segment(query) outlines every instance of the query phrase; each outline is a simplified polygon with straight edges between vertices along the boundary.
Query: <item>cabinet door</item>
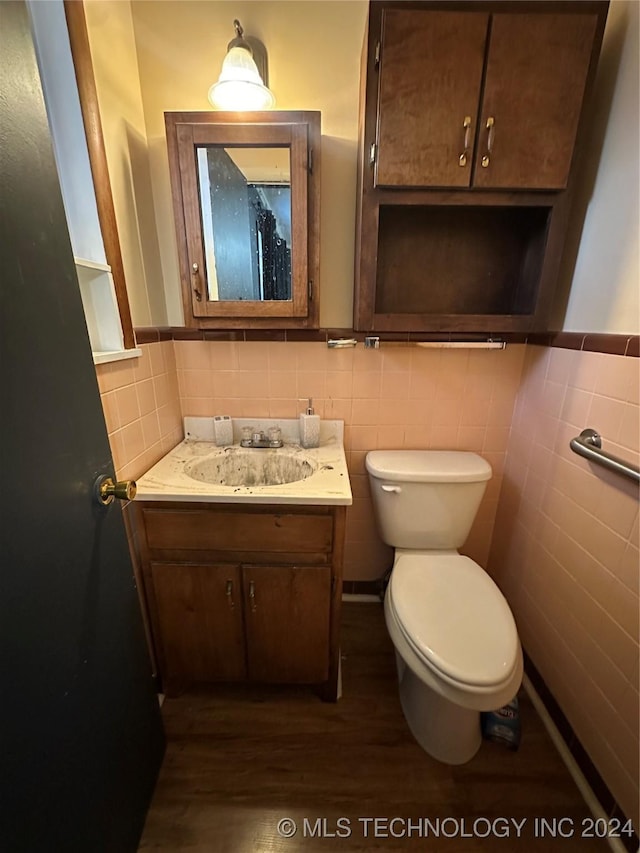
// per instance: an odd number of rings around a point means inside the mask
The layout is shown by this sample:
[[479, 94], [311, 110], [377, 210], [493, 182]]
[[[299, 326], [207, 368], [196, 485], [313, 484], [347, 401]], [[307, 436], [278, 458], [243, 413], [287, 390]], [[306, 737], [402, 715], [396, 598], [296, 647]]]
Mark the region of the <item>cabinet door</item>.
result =
[[480, 129], [473, 182], [476, 187], [514, 189], [562, 189], [567, 185], [597, 22], [597, 14], [513, 14], [493, 15]]
[[250, 680], [278, 683], [320, 683], [328, 678], [331, 582], [331, 570], [325, 567], [244, 566], [243, 580], [248, 667]]
[[483, 67], [488, 18], [486, 13], [446, 12], [404, 9], [385, 9], [383, 14], [378, 104], [378, 146], [375, 179], [376, 186], [422, 186], [469, 187]]
[[240, 573], [239, 566], [185, 564], [152, 562], [151, 568], [157, 612], [159, 651], [164, 687], [200, 681], [242, 680], [246, 677]]

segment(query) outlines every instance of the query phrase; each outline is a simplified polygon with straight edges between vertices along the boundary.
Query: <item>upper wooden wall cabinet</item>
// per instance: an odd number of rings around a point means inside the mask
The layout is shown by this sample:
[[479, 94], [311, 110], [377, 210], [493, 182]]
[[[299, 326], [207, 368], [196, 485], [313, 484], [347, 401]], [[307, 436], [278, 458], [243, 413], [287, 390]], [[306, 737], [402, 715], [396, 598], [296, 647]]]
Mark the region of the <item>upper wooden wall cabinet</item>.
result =
[[236, 112], [164, 113], [185, 320], [186, 325], [199, 328], [317, 328], [319, 320], [319, 212], [320, 112], [277, 111], [246, 113]]
[[584, 132], [584, 104], [592, 86], [609, 2], [393, 2], [371, 2], [362, 61], [359, 182], [356, 246], [355, 328], [365, 330], [429, 331], [433, 330], [501, 332], [544, 329], [561, 259], [576, 152]]

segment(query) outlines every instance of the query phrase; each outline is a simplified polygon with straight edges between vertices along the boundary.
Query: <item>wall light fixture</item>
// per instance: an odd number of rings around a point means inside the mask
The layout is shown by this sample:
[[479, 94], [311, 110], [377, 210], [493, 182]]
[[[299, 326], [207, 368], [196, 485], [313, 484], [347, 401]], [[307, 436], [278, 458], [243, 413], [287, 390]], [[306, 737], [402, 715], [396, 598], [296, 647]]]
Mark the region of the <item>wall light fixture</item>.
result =
[[268, 87], [267, 70], [267, 56], [265, 47], [260, 41], [252, 37], [244, 37], [243, 28], [236, 18], [233, 23], [237, 35], [228, 45], [228, 51], [224, 59], [219, 79], [209, 90], [208, 97], [211, 104], [217, 109], [242, 111], [272, 109], [275, 105], [275, 97]]

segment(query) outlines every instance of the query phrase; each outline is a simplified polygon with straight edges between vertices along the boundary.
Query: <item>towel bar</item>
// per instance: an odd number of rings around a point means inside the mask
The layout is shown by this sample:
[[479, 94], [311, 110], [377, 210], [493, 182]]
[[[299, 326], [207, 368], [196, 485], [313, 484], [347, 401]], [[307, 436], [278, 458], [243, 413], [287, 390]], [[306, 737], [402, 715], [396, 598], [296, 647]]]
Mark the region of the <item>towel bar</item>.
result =
[[495, 339], [465, 341], [461, 340], [455, 341], [411, 341], [407, 340], [393, 341], [381, 340], [379, 336], [373, 335], [365, 336], [364, 345], [366, 349], [377, 349], [381, 346], [395, 346], [410, 347], [415, 346], [425, 348], [430, 348], [493, 349], [497, 349], [501, 350], [506, 348], [506, 344], [503, 340]]

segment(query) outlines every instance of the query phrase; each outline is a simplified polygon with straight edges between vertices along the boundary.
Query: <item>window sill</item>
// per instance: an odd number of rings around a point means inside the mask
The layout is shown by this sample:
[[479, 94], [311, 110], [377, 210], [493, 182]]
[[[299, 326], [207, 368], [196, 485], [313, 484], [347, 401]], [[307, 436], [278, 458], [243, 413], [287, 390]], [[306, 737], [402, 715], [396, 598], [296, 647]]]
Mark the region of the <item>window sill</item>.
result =
[[92, 352], [94, 364], [101, 364], [139, 357], [142, 355], [142, 350], [138, 348], [134, 348], [124, 350]]

